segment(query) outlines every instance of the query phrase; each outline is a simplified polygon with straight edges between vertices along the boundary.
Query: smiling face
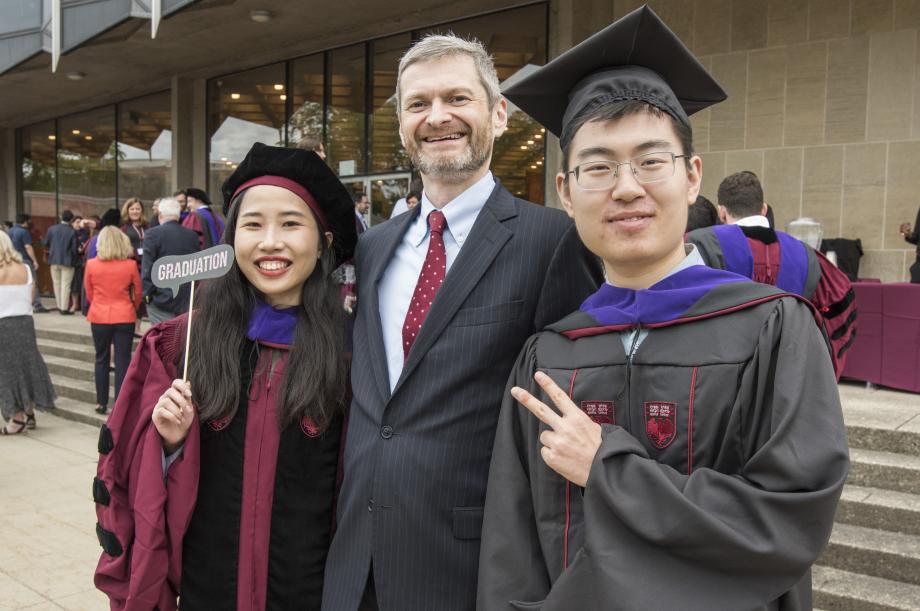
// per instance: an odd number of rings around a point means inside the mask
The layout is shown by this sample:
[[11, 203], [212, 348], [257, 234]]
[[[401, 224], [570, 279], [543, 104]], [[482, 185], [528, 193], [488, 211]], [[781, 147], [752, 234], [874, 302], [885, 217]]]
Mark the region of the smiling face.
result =
[[[608, 277], [614, 284], [631, 288], [645, 288], [658, 281], [685, 256], [683, 238], [689, 205], [694, 202], [699, 192], [701, 173], [701, 160], [693, 155], [688, 166], [683, 158], [676, 159], [673, 177], [659, 182], [642, 184], [637, 181], [628, 166], [621, 166], [615, 185], [607, 191], [588, 192], [580, 189], [573, 175], [558, 174], [556, 182], [559, 195], [565, 209], [574, 220], [581, 239], [590, 250], [603, 259]], [[640, 112], [609, 121], [588, 122], [577, 131], [570, 146], [568, 164], [570, 168], [589, 161], [610, 160], [622, 163], [644, 153], [657, 152], [670, 152], [676, 155], [684, 154], [669, 117]]]
[[473, 59], [466, 55], [458, 54], [412, 64], [402, 74], [400, 84], [400, 138], [414, 164], [423, 176], [449, 184], [462, 183], [489, 166], [495, 136], [503, 131], [507, 123], [506, 104], [503, 99], [490, 108], [486, 90], [480, 79]]
[[128, 211], [128, 216], [129, 220], [133, 223], [139, 222], [143, 211], [142, 203], [136, 202], [129, 206]]
[[233, 245], [237, 264], [245, 277], [263, 296], [266, 302], [274, 307], [298, 306], [302, 301], [303, 284], [314, 271], [322, 251], [321, 239], [331, 245], [332, 233], [321, 234], [314, 216], [305, 202], [287, 189], [269, 185], [258, 185], [248, 189], [239, 205], [239, 214], [236, 221]]

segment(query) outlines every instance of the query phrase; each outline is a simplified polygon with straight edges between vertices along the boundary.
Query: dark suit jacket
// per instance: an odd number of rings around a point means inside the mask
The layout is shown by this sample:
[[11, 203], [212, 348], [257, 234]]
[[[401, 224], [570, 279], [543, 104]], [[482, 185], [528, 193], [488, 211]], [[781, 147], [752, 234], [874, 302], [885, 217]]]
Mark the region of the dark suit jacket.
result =
[[356, 611], [372, 564], [380, 611], [474, 610], [482, 513], [496, 422], [510, 369], [528, 336], [576, 309], [602, 280], [600, 262], [584, 248], [566, 214], [517, 199], [497, 184], [439, 290], [395, 388], [390, 392], [378, 303], [378, 282], [420, 208], [365, 231], [357, 247], [358, 306], [355, 324], [352, 376], [353, 395], [345, 453], [344, 478], [338, 503], [337, 532], [326, 564], [323, 611]]
[[905, 237], [906, 241], [917, 246], [916, 261], [911, 265], [910, 272], [911, 277], [910, 282], [915, 283], [920, 283], [920, 210], [918, 210], [916, 222], [913, 224], [912, 232]]
[[66, 223], [60, 222], [50, 227], [44, 239], [42, 240], [44, 245], [48, 248], [48, 256], [47, 261], [49, 265], [61, 265], [71, 267], [76, 266], [77, 260], [77, 250], [76, 233], [72, 226]]
[[187, 311], [188, 307], [190, 284], [183, 284], [177, 297], [173, 297], [171, 289], [162, 289], [154, 286], [151, 276], [152, 266], [158, 258], [170, 255], [184, 255], [199, 251], [199, 239], [195, 231], [182, 226], [177, 221], [169, 221], [161, 225], [148, 229], [145, 234], [141, 273], [143, 292], [144, 297], [161, 309], [177, 314]]

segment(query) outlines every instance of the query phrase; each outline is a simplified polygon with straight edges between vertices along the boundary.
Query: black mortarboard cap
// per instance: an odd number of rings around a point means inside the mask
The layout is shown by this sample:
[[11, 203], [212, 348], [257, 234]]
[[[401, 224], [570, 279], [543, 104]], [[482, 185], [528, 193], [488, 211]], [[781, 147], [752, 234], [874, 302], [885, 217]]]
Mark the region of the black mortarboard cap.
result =
[[212, 205], [208, 195], [204, 190], [197, 188], [193, 187], [189, 187], [184, 190], [185, 195], [192, 197], [200, 201], [209, 206]]
[[[333, 248], [338, 266], [352, 258], [357, 240], [354, 206], [349, 192], [331, 169], [315, 152], [293, 148], [275, 147], [256, 142], [231, 176], [223, 183], [221, 190], [224, 201], [223, 210], [227, 216], [234, 195], [240, 188], [254, 180], [263, 177], [279, 177], [296, 184], [289, 184], [293, 192], [297, 193], [297, 186], [305, 190], [306, 194], [298, 194], [314, 212], [323, 226], [333, 234]], [[284, 180], [274, 183], [261, 183], [284, 185]]]
[[566, 143], [571, 137], [566, 128], [573, 119], [592, 108], [614, 102], [633, 100], [644, 101], [663, 110], [685, 125], [689, 125], [689, 115], [726, 99], [725, 92], [680, 40], [648, 6], [642, 6], [621, 18], [538, 69], [531, 71], [504, 88], [503, 95]]

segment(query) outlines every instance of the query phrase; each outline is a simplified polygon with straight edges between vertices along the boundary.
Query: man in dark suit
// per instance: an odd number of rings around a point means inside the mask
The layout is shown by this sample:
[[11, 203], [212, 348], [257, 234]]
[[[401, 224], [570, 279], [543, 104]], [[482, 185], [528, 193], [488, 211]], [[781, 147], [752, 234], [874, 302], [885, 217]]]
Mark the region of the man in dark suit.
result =
[[173, 296], [172, 291], [154, 286], [151, 275], [152, 267], [156, 260], [163, 256], [190, 254], [199, 251], [199, 238], [195, 231], [179, 224], [181, 205], [175, 198], [164, 198], [159, 201], [158, 214], [159, 225], [147, 231], [145, 237], [141, 273], [144, 298], [147, 304], [147, 310], [151, 323], [155, 324], [172, 318], [187, 311], [189, 304], [189, 284], [183, 285], [177, 296]]
[[50, 268], [55, 299], [60, 314], [65, 315], [73, 314], [69, 307], [71, 288], [77, 261], [77, 250], [76, 233], [71, 224], [75, 215], [69, 210], [64, 210], [61, 217], [61, 222], [51, 226], [43, 240], [48, 252], [48, 261]]
[[507, 112], [492, 62], [481, 44], [449, 36], [431, 36], [416, 44], [401, 60], [397, 82], [401, 140], [423, 178], [423, 201], [407, 214], [368, 229], [357, 247], [358, 305], [354, 336], [353, 393], [336, 532], [326, 566], [323, 610], [454, 611], [474, 609], [482, 511], [496, 421], [507, 378], [517, 354], [530, 335], [577, 308], [602, 280], [600, 264], [581, 244], [570, 221], [561, 211], [544, 208], [513, 197], [489, 172], [494, 140], [506, 128]]
[[900, 232], [907, 242], [917, 246], [917, 255], [916, 260], [910, 268], [910, 282], [920, 284], [920, 210], [918, 210], [916, 222], [912, 230], [910, 223], [904, 223], [899, 227]]
[[355, 211], [356, 230], [359, 235], [368, 229], [366, 220], [366, 216], [370, 208], [370, 203], [367, 194], [363, 192], [359, 192], [354, 194], [353, 198]]

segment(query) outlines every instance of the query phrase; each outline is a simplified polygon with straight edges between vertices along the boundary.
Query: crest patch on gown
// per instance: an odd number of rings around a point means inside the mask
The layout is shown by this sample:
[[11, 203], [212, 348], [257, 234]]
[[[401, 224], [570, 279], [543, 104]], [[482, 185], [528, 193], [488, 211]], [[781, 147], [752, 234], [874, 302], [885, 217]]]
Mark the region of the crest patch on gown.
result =
[[612, 401], [581, 401], [580, 407], [593, 421], [599, 424], [615, 424], [615, 403]]
[[302, 431], [307, 437], [314, 438], [319, 436], [320, 432], [319, 427], [315, 424], [313, 420], [307, 416], [304, 416], [301, 420], [300, 426]]
[[676, 436], [676, 403], [666, 402], [645, 402], [644, 407], [646, 426], [646, 433], [649, 440], [656, 448], [663, 449], [669, 446]]

